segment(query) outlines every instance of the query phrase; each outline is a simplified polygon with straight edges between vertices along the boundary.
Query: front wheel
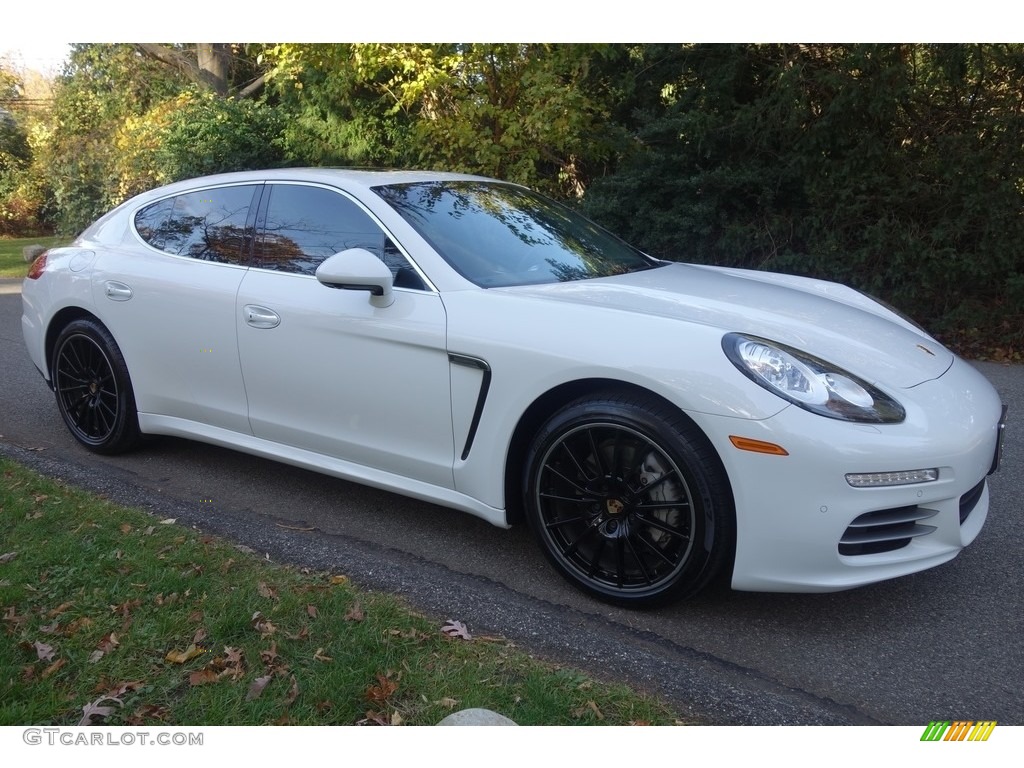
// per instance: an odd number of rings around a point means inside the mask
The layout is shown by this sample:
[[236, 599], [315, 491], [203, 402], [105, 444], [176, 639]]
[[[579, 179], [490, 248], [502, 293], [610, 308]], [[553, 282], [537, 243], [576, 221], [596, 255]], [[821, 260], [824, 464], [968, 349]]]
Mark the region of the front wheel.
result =
[[609, 393], [573, 401], [552, 416], [534, 439], [528, 455], [523, 486], [528, 521], [551, 564], [577, 587], [605, 601], [637, 607], [658, 605], [694, 595], [720, 574], [730, 561], [733, 549], [735, 521], [730, 488], [717, 456], [703, 434], [676, 409], [646, 398]]
[[119, 348], [108, 330], [95, 320], [83, 318], [70, 323], [61, 332], [55, 344], [51, 368], [55, 395], [62, 418], [76, 440], [87, 448], [98, 453], [111, 454], [128, 450], [138, 442], [139, 430], [135, 402], [127, 367]]

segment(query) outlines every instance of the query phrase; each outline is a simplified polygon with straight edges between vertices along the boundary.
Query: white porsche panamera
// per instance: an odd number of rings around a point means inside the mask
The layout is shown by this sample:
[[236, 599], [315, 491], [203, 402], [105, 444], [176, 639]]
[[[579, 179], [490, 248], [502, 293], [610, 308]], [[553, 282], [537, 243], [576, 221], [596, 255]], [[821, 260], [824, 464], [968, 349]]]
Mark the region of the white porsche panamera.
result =
[[173, 184], [133, 198], [93, 223], [70, 247], [49, 250], [35, 261], [23, 286], [23, 333], [30, 356], [55, 393], [58, 409], [77, 442], [94, 451], [113, 454], [133, 447], [142, 435], [172, 435], [210, 442], [466, 511], [502, 527], [526, 520], [553, 566], [577, 586], [605, 600], [639, 607], [691, 596], [719, 576], [741, 591], [839, 591], [945, 563], [978, 536], [989, 510], [986, 476], [996, 469], [1004, 412], [994, 389], [980, 374], [902, 316], [851, 289], [832, 283], [783, 275], [658, 261], [632, 248], [575, 213], [522, 187], [484, 178], [442, 173], [289, 169], [220, 175]]

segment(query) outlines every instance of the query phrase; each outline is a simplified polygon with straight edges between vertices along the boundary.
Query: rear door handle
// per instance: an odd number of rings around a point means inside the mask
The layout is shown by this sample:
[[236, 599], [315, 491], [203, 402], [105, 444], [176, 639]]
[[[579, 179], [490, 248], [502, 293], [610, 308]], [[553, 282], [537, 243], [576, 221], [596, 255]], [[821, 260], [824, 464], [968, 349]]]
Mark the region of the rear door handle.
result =
[[269, 329], [277, 327], [281, 321], [281, 317], [268, 308], [256, 305], [245, 305], [243, 309], [246, 323], [254, 328], [263, 329]]

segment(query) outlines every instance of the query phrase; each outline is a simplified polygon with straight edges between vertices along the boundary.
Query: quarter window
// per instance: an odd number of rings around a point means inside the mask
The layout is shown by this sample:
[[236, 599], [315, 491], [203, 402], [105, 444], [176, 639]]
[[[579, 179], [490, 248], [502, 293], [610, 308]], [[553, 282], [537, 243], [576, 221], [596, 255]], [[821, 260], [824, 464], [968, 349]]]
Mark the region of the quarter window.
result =
[[135, 217], [136, 230], [145, 241], [154, 247], [171, 254], [212, 262], [238, 264], [247, 261], [246, 245], [249, 237], [246, 224], [256, 185], [217, 188], [188, 193], [154, 203], [140, 210]]

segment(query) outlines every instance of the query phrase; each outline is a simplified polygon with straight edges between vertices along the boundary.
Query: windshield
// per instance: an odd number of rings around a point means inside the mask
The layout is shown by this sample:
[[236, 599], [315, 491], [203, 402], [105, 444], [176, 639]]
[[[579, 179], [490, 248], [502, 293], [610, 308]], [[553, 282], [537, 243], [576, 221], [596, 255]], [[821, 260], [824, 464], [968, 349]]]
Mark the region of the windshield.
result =
[[523, 188], [501, 183], [481, 181], [440, 181], [375, 187], [374, 191], [387, 202], [434, 247], [449, 264], [467, 279], [482, 287], [495, 287], [568, 281], [615, 275], [655, 267], [659, 264], [587, 219], [556, 202]]

